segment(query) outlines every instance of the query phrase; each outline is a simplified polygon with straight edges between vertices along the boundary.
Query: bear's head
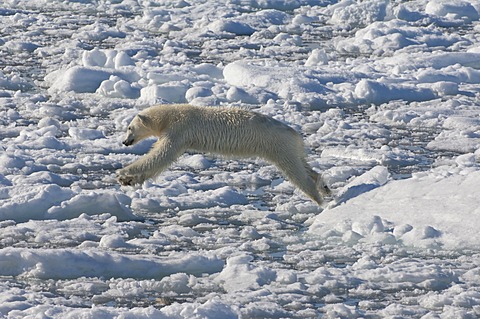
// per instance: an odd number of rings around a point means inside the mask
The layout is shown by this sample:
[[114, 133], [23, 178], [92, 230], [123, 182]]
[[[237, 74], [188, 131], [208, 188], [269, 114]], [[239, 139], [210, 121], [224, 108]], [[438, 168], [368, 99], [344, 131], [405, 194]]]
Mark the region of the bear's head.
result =
[[148, 137], [152, 136], [152, 131], [149, 125], [149, 121], [147, 116], [140, 114], [136, 115], [128, 126], [126, 136], [123, 142], [124, 145], [127, 146], [133, 145]]

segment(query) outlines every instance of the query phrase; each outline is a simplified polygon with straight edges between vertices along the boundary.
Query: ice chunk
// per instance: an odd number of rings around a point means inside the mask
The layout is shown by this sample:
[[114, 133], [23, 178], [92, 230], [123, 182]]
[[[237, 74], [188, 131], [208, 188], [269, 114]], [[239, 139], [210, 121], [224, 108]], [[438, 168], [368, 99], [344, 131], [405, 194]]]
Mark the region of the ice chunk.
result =
[[226, 265], [220, 274], [215, 279], [216, 282], [221, 283], [225, 290], [232, 292], [244, 290], [255, 289], [268, 283], [276, 279], [276, 272], [264, 266], [256, 266], [252, 263], [253, 257], [246, 254], [228, 258]]
[[188, 85], [181, 83], [176, 84], [172, 83], [171, 84], [159, 85], [152, 85], [141, 89], [140, 99], [144, 101], [152, 104], [160, 102], [183, 103], [187, 102], [185, 95], [188, 89]]
[[54, 184], [48, 184], [50, 185], [32, 186], [22, 189], [18, 187], [11, 190], [10, 196], [2, 201], [2, 205], [0, 207], [0, 220], [14, 220], [19, 222], [31, 219], [43, 219], [47, 210], [54, 206], [58, 205], [62, 202], [71, 198], [74, 193], [68, 188], [63, 188]]
[[383, 166], [376, 166], [359, 177], [355, 178], [352, 182], [348, 184], [342, 189], [338, 192], [336, 201], [336, 205], [343, 203], [349, 200], [373, 189], [383, 185], [387, 182], [389, 177], [389, 173], [387, 168]]
[[101, 238], [99, 243], [99, 247], [106, 248], [117, 248], [126, 247], [128, 246], [125, 241], [125, 240], [121, 235], [115, 234], [108, 234], [110, 235], [105, 235]]
[[[423, 247], [436, 247], [440, 246], [452, 248], [457, 247], [474, 247], [479, 240], [478, 225], [473, 222], [465, 223], [465, 216], [474, 217], [480, 214], [480, 200], [472, 190], [478, 187], [480, 171], [471, 171], [467, 174], [457, 174], [446, 177], [445, 168], [439, 168], [439, 170], [408, 179], [392, 181], [350, 200], [339, 206], [325, 210], [317, 216], [309, 231], [310, 233], [323, 232], [327, 229], [340, 229], [336, 226], [340, 221], [349, 220], [355, 221], [357, 231], [359, 226], [371, 224], [371, 218], [376, 215], [381, 216], [383, 225], [387, 219], [393, 227], [393, 235], [407, 245]], [[350, 226], [340, 230], [344, 233], [351, 230]]]
[[328, 63], [328, 58], [325, 52], [325, 50], [321, 49], [313, 49], [305, 63], [306, 66], [311, 66], [309, 67], [320, 65], [324, 65]]
[[209, 88], [198, 86], [194, 86], [186, 91], [185, 95], [185, 99], [189, 102], [190, 102], [196, 98], [201, 97], [208, 97], [212, 95], [213, 94], [211, 89]]
[[107, 97], [120, 98], [132, 98], [132, 99], [140, 97], [140, 90], [134, 87], [128, 82], [115, 75], [111, 75], [108, 80], [102, 81], [99, 87], [96, 91], [96, 93], [99, 93]]
[[368, 103], [379, 104], [394, 100], [401, 100], [410, 102], [415, 101], [425, 101], [435, 99], [437, 96], [432, 89], [425, 88], [421, 88], [411, 85], [407, 86], [403, 85], [390, 85], [370, 80], [363, 79], [355, 86], [355, 94], [358, 98], [363, 100]]
[[57, 206], [49, 208], [45, 217], [49, 219], [68, 219], [77, 217], [84, 213], [89, 215], [96, 214], [109, 213], [114, 216], [116, 216], [118, 220], [135, 220], [139, 219], [131, 210], [125, 203], [129, 203], [130, 199], [121, 193], [110, 191], [92, 191], [88, 193], [80, 193], [70, 199], [62, 202]]
[[258, 100], [252, 95], [243, 89], [239, 88], [235, 86], [233, 86], [228, 89], [226, 96], [229, 101], [244, 102], [242, 103], [257, 104]]
[[84, 51], [82, 57], [82, 62], [84, 66], [91, 67], [104, 67], [107, 61], [107, 57], [105, 53], [97, 48], [95, 48], [90, 51]]
[[49, 74], [45, 77], [46, 82], [50, 84], [50, 91], [73, 91], [79, 93], [92, 93], [96, 91], [102, 82], [109, 79], [113, 75], [130, 82], [137, 80], [139, 76], [133, 71], [114, 71], [116, 70], [97, 67], [89, 67], [76, 66], [64, 70], [56, 71]]
[[346, 25], [353, 27], [364, 25], [367, 25], [375, 21], [382, 21], [387, 15], [388, 1], [384, 0], [368, 0], [359, 2], [355, 1], [341, 1], [335, 5], [332, 6], [333, 13], [329, 22], [335, 25]]
[[79, 140], [93, 140], [102, 138], [106, 138], [103, 132], [98, 130], [85, 128], [74, 127], [70, 127], [68, 131], [69, 135], [73, 138]]
[[78, 278], [84, 276], [89, 277], [122, 278], [160, 278], [181, 272], [195, 275], [218, 272], [222, 269], [224, 263], [219, 258], [194, 254], [183, 254], [179, 253], [164, 257], [147, 256], [139, 254], [135, 255], [122, 255], [105, 251], [95, 250], [57, 249], [40, 249], [32, 250], [25, 248], [5, 248], [0, 250], [0, 276], [21, 276], [44, 279], [59, 279]]
[[479, 19], [479, 14], [475, 8], [470, 2], [462, 0], [430, 0], [427, 4], [424, 11], [428, 14], [442, 17], [458, 19], [464, 19], [469, 22], [475, 21]]
[[237, 35], [250, 35], [254, 33], [255, 29], [245, 23], [231, 20], [216, 20], [208, 26], [209, 30], [216, 33], [220, 33], [224, 32], [231, 33]]

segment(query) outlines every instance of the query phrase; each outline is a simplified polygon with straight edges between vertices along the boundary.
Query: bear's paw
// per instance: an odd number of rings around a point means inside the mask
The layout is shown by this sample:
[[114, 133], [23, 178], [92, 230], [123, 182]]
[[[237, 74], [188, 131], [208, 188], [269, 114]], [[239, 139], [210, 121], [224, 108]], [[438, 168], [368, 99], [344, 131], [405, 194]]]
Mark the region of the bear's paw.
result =
[[124, 186], [131, 186], [144, 183], [145, 178], [141, 175], [133, 175], [124, 173], [120, 171], [118, 174], [117, 179], [120, 184]]
[[322, 196], [327, 197], [331, 196], [332, 194], [331, 190], [325, 182], [321, 174], [319, 174], [316, 181], [317, 188], [322, 195]]

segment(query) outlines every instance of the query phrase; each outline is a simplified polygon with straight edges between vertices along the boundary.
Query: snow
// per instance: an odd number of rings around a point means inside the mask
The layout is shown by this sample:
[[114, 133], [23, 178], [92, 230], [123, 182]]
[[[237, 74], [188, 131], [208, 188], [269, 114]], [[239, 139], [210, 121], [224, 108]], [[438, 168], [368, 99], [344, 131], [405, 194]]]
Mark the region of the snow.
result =
[[[387, 168], [376, 166], [344, 187], [340, 192], [336, 203], [316, 217], [309, 230], [311, 234], [323, 234], [330, 230], [340, 227], [344, 233], [345, 227], [370, 241], [369, 236], [385, 235], [385, 225], [391, 224], [393, 234], [395, 238], [387, 238], [391, 240], [400, 241], [409, 246], [431, 247], [444, 246], [449, 249], [455, 249], [459, 246], [475, 248], [480, 238], [475, 224], [464, 224], [464, 216], [478, 216], [480, 204], [474, 193], [465, 190], [474, 189], [479, 171], [468, 168], [476, 162], [473, 154], [466, 154], [458, 157], [457, 161], [461, 169], [438, 169], [427, 173], [423, 172], [414, 174], [411, 179], [387, 181]], [[418, 214], [427, 207], [429, 214]], [[370, 225], [366, 227], [357, 228], [361, 224]], [[342, 221], [338, 223], [338, 215], [342, 216]], [[358, 194], [362, 194], [360, 202]], [[407, 220], [409, 224], [402, 224]]]
[[477, 11], [473, 5], [465, 1], [454, 1], [436, 0], [434, 1], [429, 1], [425, 8], [425, 12], [430, 15], [435, 15], [443, 17], [451, 17], [457, 19], [461, 19], [465, 20], [469, 22], [474, 21], [479, 19], [479, 15]]
[[[0, 318], [48, 317], [53, 318], [384, 318], [475, 318], [480, 316], [480, 203], [476, 191], [480, 186], [480, 122], [478, 100], [480, 89], [480, 1], [459, 0], [369, 1], [343, 0], [162, 1], [53, 1], [6, 0], [0, 6], [0, 211]], [[334, 195], [320, 207], [308, 200], [271, 165], [260, 159], [235, 159], [206, 154], [184, 154], [167, 171], [137, 187], [120, 187], [114, 172], [148, 151], [154, 139], [127, 148], [121, 144], [127, 125], [137, 112], [155, 103], [188, 103], [201, 106], [236, 106], [266, 114], [292, 126], [304, 136], [310, 165], [323, 174]]]

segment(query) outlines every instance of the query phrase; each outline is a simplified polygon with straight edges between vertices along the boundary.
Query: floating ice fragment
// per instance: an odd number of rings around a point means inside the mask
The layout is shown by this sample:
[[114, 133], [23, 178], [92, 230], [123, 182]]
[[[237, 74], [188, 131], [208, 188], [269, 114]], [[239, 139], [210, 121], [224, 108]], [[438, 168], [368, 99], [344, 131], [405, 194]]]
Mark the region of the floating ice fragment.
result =
[[459, 87], [457, 83], [453, 82], [442, 81], [438, 81], [432, 85], [432, 89], [436, 92], [438, 96], [440, 96], [455, 95], [459, 93]]
[[101, 238], [99, 243], [99, 247], [106, 248], [119, 248], [128, 246], [125, 241], [125, 240], [121, 235], [115, 234], [108, 234], [110, 235], [105, 235]]
[[337, 195], [337, 199], [334, 205], [338, 205], [369, 191], [383, 185], [387, 182], [389, 177], [389, 173], [387, 168], [383, 166], [376, 166], [362, 175], [356, 178], [350, 183], [344, 187], [339, 191]]
[[102, 82], [96, 92], [103, 95], [107, 97], [120, 98], [132, 98], [132, 99], [140, 97], [140, 90], [134, 87], [128, 82], [124, 80], [117, 76], [111, 75], [109, 79]]
[[308, 16], [301, 14], [297, 14], [292, 20], [292, 24], [296, 26], [308, 25], [309, 24], [316, 20], [316, 19], [317, 18]]
[[32, 88], [32, 84], [30, 83], [26, 80], [19, 76], [15, 74], [11, 75], [8, 75], [4, 74], [0, 69], [0, 88], [3, 88], [9, 90], [24, 90]]
[[50, 84], [50, 91], [73, 91], [79, 93], [93, 93], [98, 89], [102, 82], [109, 79], [112, 75], [126, 81], [131, 82], [138, 80], [139, 78], [135, 71], [129, 70], [118, 71], [114, 69], [110, 69], [97, 67], [90, 67], [74, 66], [74, 67], [64, 70], [55, 71], [49, 74], [45, 77], [45, 81]]
[[226, 266], [215, 279], [216, 282], [221, 283], [225, 290], [229, 292], [232, 292], [244, 290], [257, 289], [261, 286], [267, 284], [276, 279], [276, 272], [269, 268], [262, 266], [257, 266], [252, 263], [253, 257], [250, 255], [244, 254], [237, 256], [228, 258]]
[[412, 22], [417, 21], [423, 19], [427, 17], [425, 14], [412, 10], [405, 5], [403, 4], [398, 4], [400, 5], [395, 8], [394, 9], [394, 15], [399, 19]]
[[208, 97], [212, 95], [213, 94], [211, 89], [204, 87], [198, 86], [194, 86], [186, 91], [185, 95], [185, 99], [189, 102], [190, 102], [196, 98], [201, 97]]
[[328, 318], [357, 318], [362, 315], [357, 311], [356, 310], [354, 306], [349, 306], [342, 303], [339, 303], [343, 300], [338, 300], [337, 299], [338, 303], [329, 304], [325, 305], [324, 309], [325, 311], [325, 317]]
[[241, 232], [240, 237], [243, 238], [254, 239], [254, 240], [262, 238], [262, 237], [254, 227], [250, 226], [245, 226]]
[[365, 79], [363, 79], [355, 86], [355, 94], [359, 99], [363, 100], [367, 103], [380, 104], [395, 100], [401, 100], [409, 102], [416, 101], [425, 101], [437, 98], [437, 96], [432, 89], [416, 87], [412, 85], [390, 85]]
[[5, 45], [6, 48], [12, 51], [22, 52], [21, 51], [33, 52], [38, 48], [41, 46], [31, 42], [21, 41], [11, 40], [13, 41], [8, 41]]
[[45, 217], [49, 219], [59, 219], [61, 220], [74, 218], [79, 216], [84, 213], [90, 215], [109, 213], [114, 216], [116, 216], [119, 221], [132, 220], [136, 220], [140, 219], [124, 204], [129, 202], [130, 200], [127, 196], [117, 192], [110, 192], [106, 191], [102, 192], [94, 191], [87, 193], [80, 193], [68, 200], [61, 202], [60, 205], [49, 208]]
[[388, 6], [389, 2], [385, 0], [368, 0], [366, 1], [340, 1], [339, 3], [332, 5], [333, 13], [329, 23], [336, 25], [344, 25], [352, 27], [367, 25], [375, 21], [380, 21], [386, 18], [388, 11]]
[[18, 155], [10, 154], [3, 152], [3, 154], [0, 154], [0, 173], [6, 174], [22, 168], [26, 166], [26, 161], [23, 157]]
[[199, 74], [202, 74], [207, 75], [213, 78], [218, 79], [223, 78], [222, 69], [219, 67], [209, 63], [202, 63], [198, 65], [196, 65], [193, 69], [193, 71]]
[[76, 127], [70, 127], [68, 131], [69, 135], [73, 138], [77, 140], [93, 140], [102, 138], [106, 138], [105, 137], [104, 133], [95, 129], [82, 128]]
[[99, 49], [95, 48], [90, 51], [84, 51], [82, 55], [82, 62], [84, 66], [91, 67], [104, 67], [107, 61], [107, 58], [105, 53]]
[[463, 154], [456, 157], [455, 161], [459, 166], [464, 167], [471, 167], [476, 165], [477, 163], [477, 159], [475, 154], [471, 153], [466, 153], [468, 154]]
[[114, 59], [114, 67], [117, 69], [126, 66], [131, 66], [135, 65], [135, 64], [132, 58], [124, 52], [122, 51], [121, 51], [117, 53]]
[[409, 224], [405, 224], [397, 226], [393, 229], [393, 235], [398, 238], [409, 232], [413, 230], [413, 226], [412, 226]]
[[473, 5], [469, 1], [457, 0], [430, 0], [427, 4], [424, 11], [428, 14], [448, 18], [463, 19], [469, 22], [475, 21], [479, 19], [479, 14]]
[[53, 184], [48, 185], [32, 186], [22, 190], [17, 187], [15, 191], [12, 189], [9, 197], [5, 199], [0, 207], [0, 220], [14, 220], [18, 222], [22, 222], [31, 219], [41, 219], [45, 218], [45, 212], [53, 206], [58, 205], [62, 202], [71, 198], [74, 193], [68, 188], [64, 188]]
[[346, 232], [345, 232], [342, 237], [342, 240], [346, 243], [351, 245], [356, 244], [359, 240], [363, 238], [363, 236], [356, 232], [351, 230]]
[[25, 185], [44, 184], [54, 184], [58, 185], [62, 187], [69, 187], [74, 181], [80, 179], [76, 176], [60, 175], [47, 171], [37, 171], [39, 172], [34, 172], [28, 175], [17, 175], [12, 177], [12, 182], [17, 185], [21, 185], [21, 184]]
[[210, 223], [211, 221], [206, 218], [202, 217], [197, 214], [193, 213], [191, 214], [186, 214], [181, 216], [178, 222], [178, 224], [183, 225], [181, 226], [192, 227], [198, 225], [202, 223]]
[[6, 178], [3, 174], [0, 173], [0, 185], [3, 186], [12, 186], [12, 184], [10, 180]]
[[231, 33], [237, 35], [250, 35], [254, 33], [255, 29], [245, 23], [229, 20], [217, 20], [210, 24], [208, 27], [209, 30], [215, 33], [220, 33], [224, 32]]
[[233, 86], [228, 89], [226, 96], [228, 101], [232, 101], [253, 104], [257, 104], [258, 100], [252, 95], [243, 89], [239, 88], [235, 86]]
[[91, 93], [95, 92], [100, 85], [102, 81], [107, 80], [111, 74], [105, 70], [76, 66], [65, 71], [58, 71], [47, 75], [46, 80], [48, 82], [52, 82], [50, 89], [57, 91], [73, 91], [79, 93], [83, 93], [87, 92]]
[[423, 228], [421, 232], [421, 239], [434, 238], [440, 237], [442, 233], [433, 227], [431, 226], [427, 226]]
[[311, 66], [309, 67], [320, 65], [326, 65], [328, 62], [328, 58], [325, 52], [325, 50], [321, 49], [314, 49], [310, 54], [308, 58], [305, 63], [305, 66]]
[[378, 265], [377, 264], [371, 257], [372, 256], [363, 256], [355, 262], [352, 266], [352, 268], [357, 270], [364, 269], [373, 269], [377, 268]]
[[84, 277], [127, 278], [148, 278], [157, 279], [177, 273], [183, 273], [196, 275], [219, 272], [223, 266], [223, 261], [216, 257], [204, 256], [194, 253], [187, 254], [181, 253], [174, 253], [164, 257], [148, 256], [139, 254], [135, 255], [123, 255], [106, 251], [91, 249], [87, 250], [71, 249], [36, 249], [32, 250], [28, 248], [5, 248], [0, 250], [0, 276], [21, 276], [44, 279], [64, 279]]
[[[367, 54], [384, 55], [386, 52], [393, 53], [401, 49], [413, 46], [441, 47], [449, 47], [457, 43], [463, 39], [457, 34], [444, 34], [440, 31], [430, 28], [413, 28], [409, 22], [396, 19], [373, 23], [355, 33], [355, 37], [338, 41], [336, 47], [338, 51], [356, 54], [362, 53]], [[397, 68], [405, 67], [399, 61], [399, 55], [395, 55], [394, 59], [394, 63]], [[408, 66], [412, 61], [406, 61]]]
[[194, 169], [203, 170], [207, 169], [211, 166], [212, 162], [203, 155], [201, 154], [194, 154], [194, 155], [183, 157], [180, 160], [180, 164], [185, 165]]
[[155, 85], [151, 85], [141, 89], [140, 95], [140, 99], [151, 104], [159, 103], [160, 102], [183, 103], [187, 102], [185, 95], [188, 89], [188, 85], [179, 82], [175, 84]]

